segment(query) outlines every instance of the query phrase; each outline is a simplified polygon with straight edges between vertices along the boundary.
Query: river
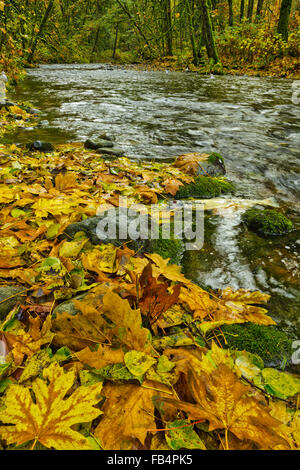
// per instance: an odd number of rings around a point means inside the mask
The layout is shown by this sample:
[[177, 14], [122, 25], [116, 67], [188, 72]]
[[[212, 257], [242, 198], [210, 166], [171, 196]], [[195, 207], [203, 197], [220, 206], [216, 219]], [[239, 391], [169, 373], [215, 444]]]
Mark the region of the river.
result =
[[242, 210], [234, 206], [214, 212], [206, 219], [205, 246], [200, 252], [186, 252], [183, 264], [185, 274], [195, 281], [215, 289], [230, 285], [235, 288], [259, 289], [272, 295], [269, 307], [270, 314], [286, 329], [300, 336], [300, 275], [299, 262], [300, 240], [299, 226], [300, 204], [300, 106], [292, 102], [292, 80], [238, 76], [202, 76], [192, 73], [157, 71], [138, 71], [131, 68], [114, 67], [99, 64], [45, 65], [29, 70], [26, 78], [10, 97], [17, 101], [28, 101], [41, 110], [40, 124], [34, 129], [20, 130], [10, 137], [11, 142], [25, 142], [38, 139], [58, 143], [70, 141], [84, 141], [105, 132], [116, 136], [116, 143], [130, 158], [167, 160], [182, 153], [216, 151], [225, 157], [228, 178], [236, 184], [238, 200], [271, 198], [271, 202], [293, 220], [296, 230], [285, 236], [265, 240], [246, 230], [240, 222]]

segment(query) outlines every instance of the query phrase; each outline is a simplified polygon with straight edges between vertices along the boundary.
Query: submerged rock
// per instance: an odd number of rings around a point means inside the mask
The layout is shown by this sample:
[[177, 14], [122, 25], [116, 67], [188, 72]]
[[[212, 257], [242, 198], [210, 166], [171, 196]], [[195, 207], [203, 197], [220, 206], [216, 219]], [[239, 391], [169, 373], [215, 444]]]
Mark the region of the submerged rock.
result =
[[26, 296], [21, 294], [22, 290], [24, 293], [24, 288], [19, 287], [15, 286], [0, 286], [0, 320], [3, 320], [6, 316], [17, 304], [21, 303], [22, 299]]
[[55, 151], [55, 148], [52, 143], [40, 141], [36, 141], [26, 144], [26, 146], [29, 150], [36, 151], [45, 152], [43, 153], [51, 152]]
[[102, 139], [96, 141], [88, 139], [87, 139], [84, 145], [85, 148], [87, 149], [96, 150], [100, 148], [112, 148], [114, 145], [110, 140]]
[[181, 199], [191, 197], [208, 199], [220, 196], [220, 195], [234, 192], [234, 185], [226, 180], [225, 179], [217, 178], [206, 176], [197, 176], [193, 183], [186, 184], [179, 189], [175, 196], [175, 199]]
[[293, 229], [293, 225], [291, 221], [285, 216], [281, 213], [275, 210], [271, 209], [257, 209], [253, 208], [248, 210], [242, 215], [242, 219], [247, 226], [253, 231], [263, 235], [282, 235], [289, 232]]

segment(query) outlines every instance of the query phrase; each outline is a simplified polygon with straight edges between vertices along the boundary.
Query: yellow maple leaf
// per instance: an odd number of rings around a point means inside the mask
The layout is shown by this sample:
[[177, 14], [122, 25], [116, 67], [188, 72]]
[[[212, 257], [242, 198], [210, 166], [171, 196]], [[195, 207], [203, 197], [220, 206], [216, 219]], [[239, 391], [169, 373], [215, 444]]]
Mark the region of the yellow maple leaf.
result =
[[130, 450], [136, 437], [143, 445], [147, 436], [147, 430], [156, 428], [154, 412], [154, 406], [152, 402], [152, 398], [157, 392], [151, 389], [144, 388], [134, 384], [117, 385], [113, 384], [106, 384], [103, 389], [103, 395], [107, 397], [103, 409], [104, 416], [96, 429], [94, 434], [98, 438], [105, 449], [110, 450]]
[[254, 397], [249, 396], [250, 387], [243, 385], [229, 367], [223, 363], [218, 366], [211, 374], [202, 373], [198, 375], [194, 370], [190, 369], [189, 374], [189, 382], [192, 394], [196, 404], [189, 403], [176, 400], [161, 398], [160, 400], [168, 403], [188, 413], [190, 419], [203, 419], [209, 421], [209, 431], [213, 431], [217, 429], [225, 429], [225, 446], [228, 450], [228, 430], [241, 440], [249, 440], [254, 441], [261, 449], [271, 449], [279, 445], [284, 445], [287, 443], [278, 433], [280, 422], [271, 416], [269, 407], [262, 404]]
[[275, 325], [276, 323], [272, 318], [266, 315], [267, 311], [266, 309], [253, 304], [265, 304], [270, 298], [269, 294], [264, 294], [258, 291], [253, 292], [242, 289], [235, 292], [229, 287], [222, 291], [222, 302], [227, 309], [223, 309], [214, 316], [215, 320], [232, 320], [232, 322], [237, 321], [251, 322], [264, 325]]
[[[7, 443], [20, 445], [33, 440], [33, 449], [37, 441], [48, 448], [53, 448], [59, 450], [91, 450], [90, 445], [83, 435], [71, 429], [74, 424], [92, 421], [100, 415], [101, 411], [93, 407], [99, 402], [102, 382], [88, 387], [78, 387], [74, 393], [65, 399], [67, 393], [74, 383], [75, 375], [73, 371], [65, 373], [63, 369], [57, 363], [53, 363], [43, 371], [43, 380], [39, 378], [32, 383], [31, 389], [18, 385], [11, 385], [4, 399], [5, 408], [0, 410], [0, 421], [11, 426], [0, 426], [0, 435]], [[32, 397], [31, 391], [34, 395], [35, 402]]]
[[103, 344], [99, 344], [97, 351], [91, 351], [89, 347], [86, 348], [76, 353], [76, 357], [78, 358], [80, 362], [94, 368], [99, 369], [104, 367], [108, 365], [114, 364], [123, 363], [124, 359], [124, 353], [122, 349], [112, 349], [109, 345]]
[[103, 306], [102, 311], [116, 326], [113, 330], [113, 332], [119, 339], [122, 343], [127, 345], [130, 349], [134, 349], [138, 351], [149, 352], [150, 348], [150, 341], [151, 336], [149, 330], [142, 327], [142, 320], [140, 310], [132, 310], [127, 300], [123, 300], [120, 296], [113, 292], [108, 292], [103, 298]]
[[173, 264], [169, 264], [169, 259], [165, 259], [155, 253], [153, 254], [148, 254], [147, 257], [156, 265], [152, 267], [153, 276], [157, 278], [160, 275], [164, 276], [165, 278], [175, 282], [182, 282], [188, 284], [192, 283], [187, 279], [185, 277], [181, 272], [181, 267]]

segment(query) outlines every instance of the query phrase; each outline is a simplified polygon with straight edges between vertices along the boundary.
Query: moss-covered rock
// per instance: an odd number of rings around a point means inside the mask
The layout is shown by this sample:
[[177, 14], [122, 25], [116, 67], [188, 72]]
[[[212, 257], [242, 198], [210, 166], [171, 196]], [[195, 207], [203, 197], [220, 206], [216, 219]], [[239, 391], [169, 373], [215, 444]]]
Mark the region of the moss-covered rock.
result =
[[180, 265], [184, 251], [184, 243], [180, 240], [171, 239], [169, 240], [160, 239], [156, 240], [149, 240], [149, 251], [159, 254], [162, 258], [166, 259], [170, 258], [170, 263]]
[[207, 199], [220, 196], [220, 195], [229, 193], [234, 192], [234, 185], [225, 179], [205, 176], [197, 176], [193, 183], [187, 184], [180, 188], [175, 197], [175, 199], [180, 199], [190, 197]]
[[[95, 216], [84, 220], [80, 222], [69, 225], [64, 232], [74, 239], [79, 233], [85, 234], [93, 244], [97, 245], [100, 243], [110, 243], [116, 246], [121, 246], [126, 242], [130, 248], [141, 253], [157, 253], [164, 258], [170, 258], [170, 263], [180, 264], [184, 249], [184, 245], [182, 241], [174, 238], [166, 239], [162, 239], [162, 227], [159, 228], [159, 239], [143, 239], [131, 240], [128, 235], [127, 239], [113, 238], [108, 238], [104, 239], [101, 235], [98, 224], [104, 220], [102, 216]], [[128, 226], [137, 219], [139, 214], [133, 211], [127, 213], [127, 218], [123, 217], [119, 209], [111, 211], [111, 216], [108, 211], [104, 214], [112, 224], [116, 223], [116, 235], [120, 234], [121, 229], [128, 234]], [[151, 235], [151, 228], [152, 222], [150, 216], [145, 214], [144, 224], [148, 229], [149, 238]]]
[[260, 234], [267, 235], [281, 235], [287, 233], [293, 229], [293, 225], [291, 221], [285, 216], [277, 211], [272, 209], [260, 209], [250, 208], [243, 214], [242, 219], [247, 226], [252, 230]]
[[289, 362], [292, 352], [291, 346], [293, 341], [282, 331], [275, 326], [268, 326], [251, 323], [247, 323], [243, 324], [225, 325], [221, 327], [230, 349], [239, 350], [245, 350], [251, 353], [259, 355], [266, 363], [279, 364], [284, 361]]

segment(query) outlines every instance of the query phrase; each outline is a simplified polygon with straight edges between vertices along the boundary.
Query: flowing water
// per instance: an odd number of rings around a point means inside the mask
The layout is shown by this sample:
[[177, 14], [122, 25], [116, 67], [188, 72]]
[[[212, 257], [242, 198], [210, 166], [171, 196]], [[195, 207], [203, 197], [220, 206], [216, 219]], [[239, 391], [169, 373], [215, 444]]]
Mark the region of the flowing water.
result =
[[[25, 142], [38, 139], [58, 143], [69, 141], [83, 141], [89, 137], [96, 137], [105, 132], [116, 136], [116, 144], [131, 158], [165, 160], [183, 153], [198, 151], [217, 151], [226, 158], [227, 177], [237, 185], [237, 196], [241, 199], [270, 199], [290, 217], [299, 229], [300, 199], [300, 106], [292, 102], [292, 80], [225, 76], [211, 77], [188, 73], [157, 71], [149, 72], [97, 64], [89, 65], [69, 65], [45, 65], [29, 71], [26, 79], [10, 98], [31, 103], [42, 111], [39, 128], [19, 131], [11, 137], [11, 142]], [[272, 294], [269, 313], [285, 327], [292, 329], [300, 336], [300, 271], [299, 267], [300, 233], [296, 230], [286, 236], [264, 239], [246, 230], [240, 222], [242, 209], [234, 205], [226, 209], [213, 211], [206, 221], [204, 250], [185, 253], [184, 266], [186, 274], [195, 281], [216, 289], [230, 285], [235, 288], [259, 289]]]

